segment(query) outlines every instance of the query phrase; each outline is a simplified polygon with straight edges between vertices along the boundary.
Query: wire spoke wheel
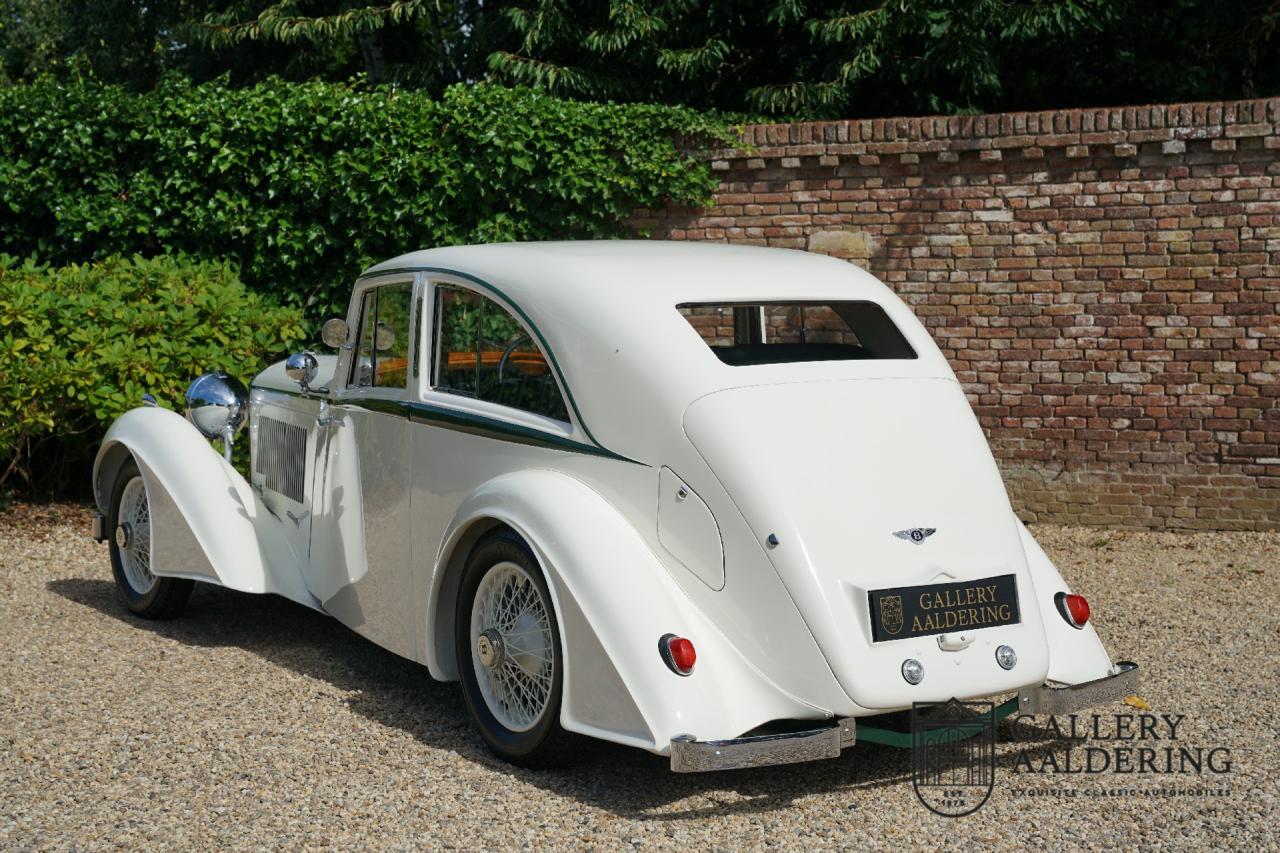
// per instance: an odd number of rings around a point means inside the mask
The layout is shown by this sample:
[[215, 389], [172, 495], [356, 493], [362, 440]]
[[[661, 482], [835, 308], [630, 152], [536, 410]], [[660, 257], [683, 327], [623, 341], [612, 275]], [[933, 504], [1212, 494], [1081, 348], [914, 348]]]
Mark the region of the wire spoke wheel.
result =
[[513, 732], [526, 732], [538, 724], [548, 709], [553, 691], [555, 658], [549, 603], [526, 569], [514, 562], [504, 561], [491, 566], [480, 580], [472, 603], [470, 625], [471, 657], [480, 693], [489, 711], [502, 726]]
[[115, 534], [122, 569], [126, 579], [138, 595], [145, 595], [156, 584], [156, 578], [151, 571], [151, 521], [145, 485], [141, 476], [134, 476], [126, 484], [121, 494]]
[[167, 619], [178, 615], [184, 610], [195, 583], [192, 579], [156, 575], [153, 571], [153, 520], [146, 484], [136, 463], [130, 458], [118, 466], [107, 514], [110, 526], [109, 544], [113, 579], [125, 606], [134, 614], [147, 619]]

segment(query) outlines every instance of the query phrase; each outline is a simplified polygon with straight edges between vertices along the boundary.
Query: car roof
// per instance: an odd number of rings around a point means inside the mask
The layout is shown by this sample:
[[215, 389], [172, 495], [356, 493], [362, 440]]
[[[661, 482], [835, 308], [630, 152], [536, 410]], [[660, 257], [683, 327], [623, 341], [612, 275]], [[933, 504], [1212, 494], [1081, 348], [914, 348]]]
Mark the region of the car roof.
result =
[[[405, 254], [369, 268], [361, 278], [390, 273], [425, 270], [462, 278], [511, 305], [535, 331], [566, 383], [574, 407], [591, 435], [615, 452], [636, 460], [653, 459], [660, 437], [680, 428], [682, 413], [696, 398], [732, 387], [858, 377], [915, 376], [954, 377], [944, 357], [908, 307], [871, 274], [846, 261], [801, 251], [753, 246], [677, 241], [604, 240], [594, 241], [495, 244], [438, 248]], [[721, 363], [675, 306], [687, 303], [833, 301], [862, 299], [880, 304], [920, 356], [912, 361], [824, 362], [733, 367]]]
[[[758, 246], [700, 242], [644, 240], [586, 240], [578, 241], [506, 243], [435, 248], [408, 253], [368, 268], [361, 277], [407, 269], [440, 269], [466, 273], [500, 287], [507, 296], [525, 306], [540, 300], [598, 298], [606, 291], [611, 309], [629, 302], [672, 304], [687, 301], [744, 300], [760, 298], [866, 298], [875, 296], [881, 287], [874, 277], [841, 260], [802, 251]], [[815, 286], [835, 275], [841, 280], [836, 292]]]

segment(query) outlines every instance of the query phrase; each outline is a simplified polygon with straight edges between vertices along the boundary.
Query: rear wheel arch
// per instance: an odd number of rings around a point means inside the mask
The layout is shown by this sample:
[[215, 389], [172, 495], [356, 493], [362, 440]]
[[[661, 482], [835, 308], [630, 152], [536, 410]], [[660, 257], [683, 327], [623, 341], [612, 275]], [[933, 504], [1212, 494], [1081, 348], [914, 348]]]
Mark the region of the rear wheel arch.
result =
[[[651, 724], [639, 708], [628, 681], [596, 632], [596, 627], [576, 598], [570, 578], [564, 574], [574, 566], [560, 565], [557, 558], [573, 560], [564, 554], [548, 553], [548, 545], [563, 545], [564, 530], [557, 530], [553, 524], [537, 523], [536, 513], [520, 512], [514, 507], [490, 504], [462, 513], [446, 535], [428, 607], [430, 621], [426, 627], [426, 661], [435, 679], [461, 681], [457, 635], [457, 610], [467, 566], [476, 551], [493, 538], [503, 536], [516, 539], [531, 556], [546, 585], [561, 651], [563, 682], [561, 718], [567, 731], [652, 748]], [[581, 529], [581, 523], [573, 523], [570, 529]]]

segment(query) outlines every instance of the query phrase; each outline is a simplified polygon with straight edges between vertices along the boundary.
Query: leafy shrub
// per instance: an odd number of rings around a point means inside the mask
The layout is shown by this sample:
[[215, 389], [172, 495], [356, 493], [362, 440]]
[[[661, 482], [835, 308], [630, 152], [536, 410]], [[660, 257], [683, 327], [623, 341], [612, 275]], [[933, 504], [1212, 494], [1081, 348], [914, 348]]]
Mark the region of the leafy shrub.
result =
[[96, 263], [55, 268], [0, 255], [0, 488], [15, 478], [34, 493], [62, 492], [78, 477], [87, 483], [86, 466], [111, 420], [139, 404], [143, 393], [152, 392], [164, 406], [181, 410], [184, 388], [199, 373], [219, 368], [246, 381], [269, 361], [277, 359], [303, 338], [302, 313], [246, 290], [232, 265], [172, 258], [112, 258]]
[[235, 259], [248, 286], [305, 308], [312, 320], [346, 304], [351, 279], [367, 264], [410, 250], [441, 245], [514, 240], [617, 236], [627, 233], [626, 216], [638, 206], [705, 203], [715, 184], [708, 167], [682, 151], [677, 137], [720, 138], [728, 129], [714, 119], [684, 108], [582, 103], [488, 85], [451, 87], [438, 101], [423, 93], [319, 83], [300, 85], [276, 81], [245, 89], [170, 81], [146, 95], [86, 82], [0, 88], [0, 247], [62, 264], [116, 255], [180, 253], [203, 259]]

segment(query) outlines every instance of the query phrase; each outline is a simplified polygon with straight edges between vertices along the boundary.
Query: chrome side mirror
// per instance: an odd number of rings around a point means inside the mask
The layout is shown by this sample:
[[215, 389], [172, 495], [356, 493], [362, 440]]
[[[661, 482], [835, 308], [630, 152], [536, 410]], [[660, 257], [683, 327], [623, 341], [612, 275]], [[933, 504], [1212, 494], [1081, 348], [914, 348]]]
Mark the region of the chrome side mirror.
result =
[[321, 339], [326, 346], [333, 348], [342, 348], [348, 345], [350, 330], [346, 321], [338, 318], [332, 318], [325, 322], [322, 328]]
[[318, 362], [315, 356], [309, 352], [292, 353], [287, 359], [285, 369], [287, 376], [297, 382], [301, 387], [302, 391], [306, 392], [310, 391], [310, 385], [315, 379], [318, 372]]

